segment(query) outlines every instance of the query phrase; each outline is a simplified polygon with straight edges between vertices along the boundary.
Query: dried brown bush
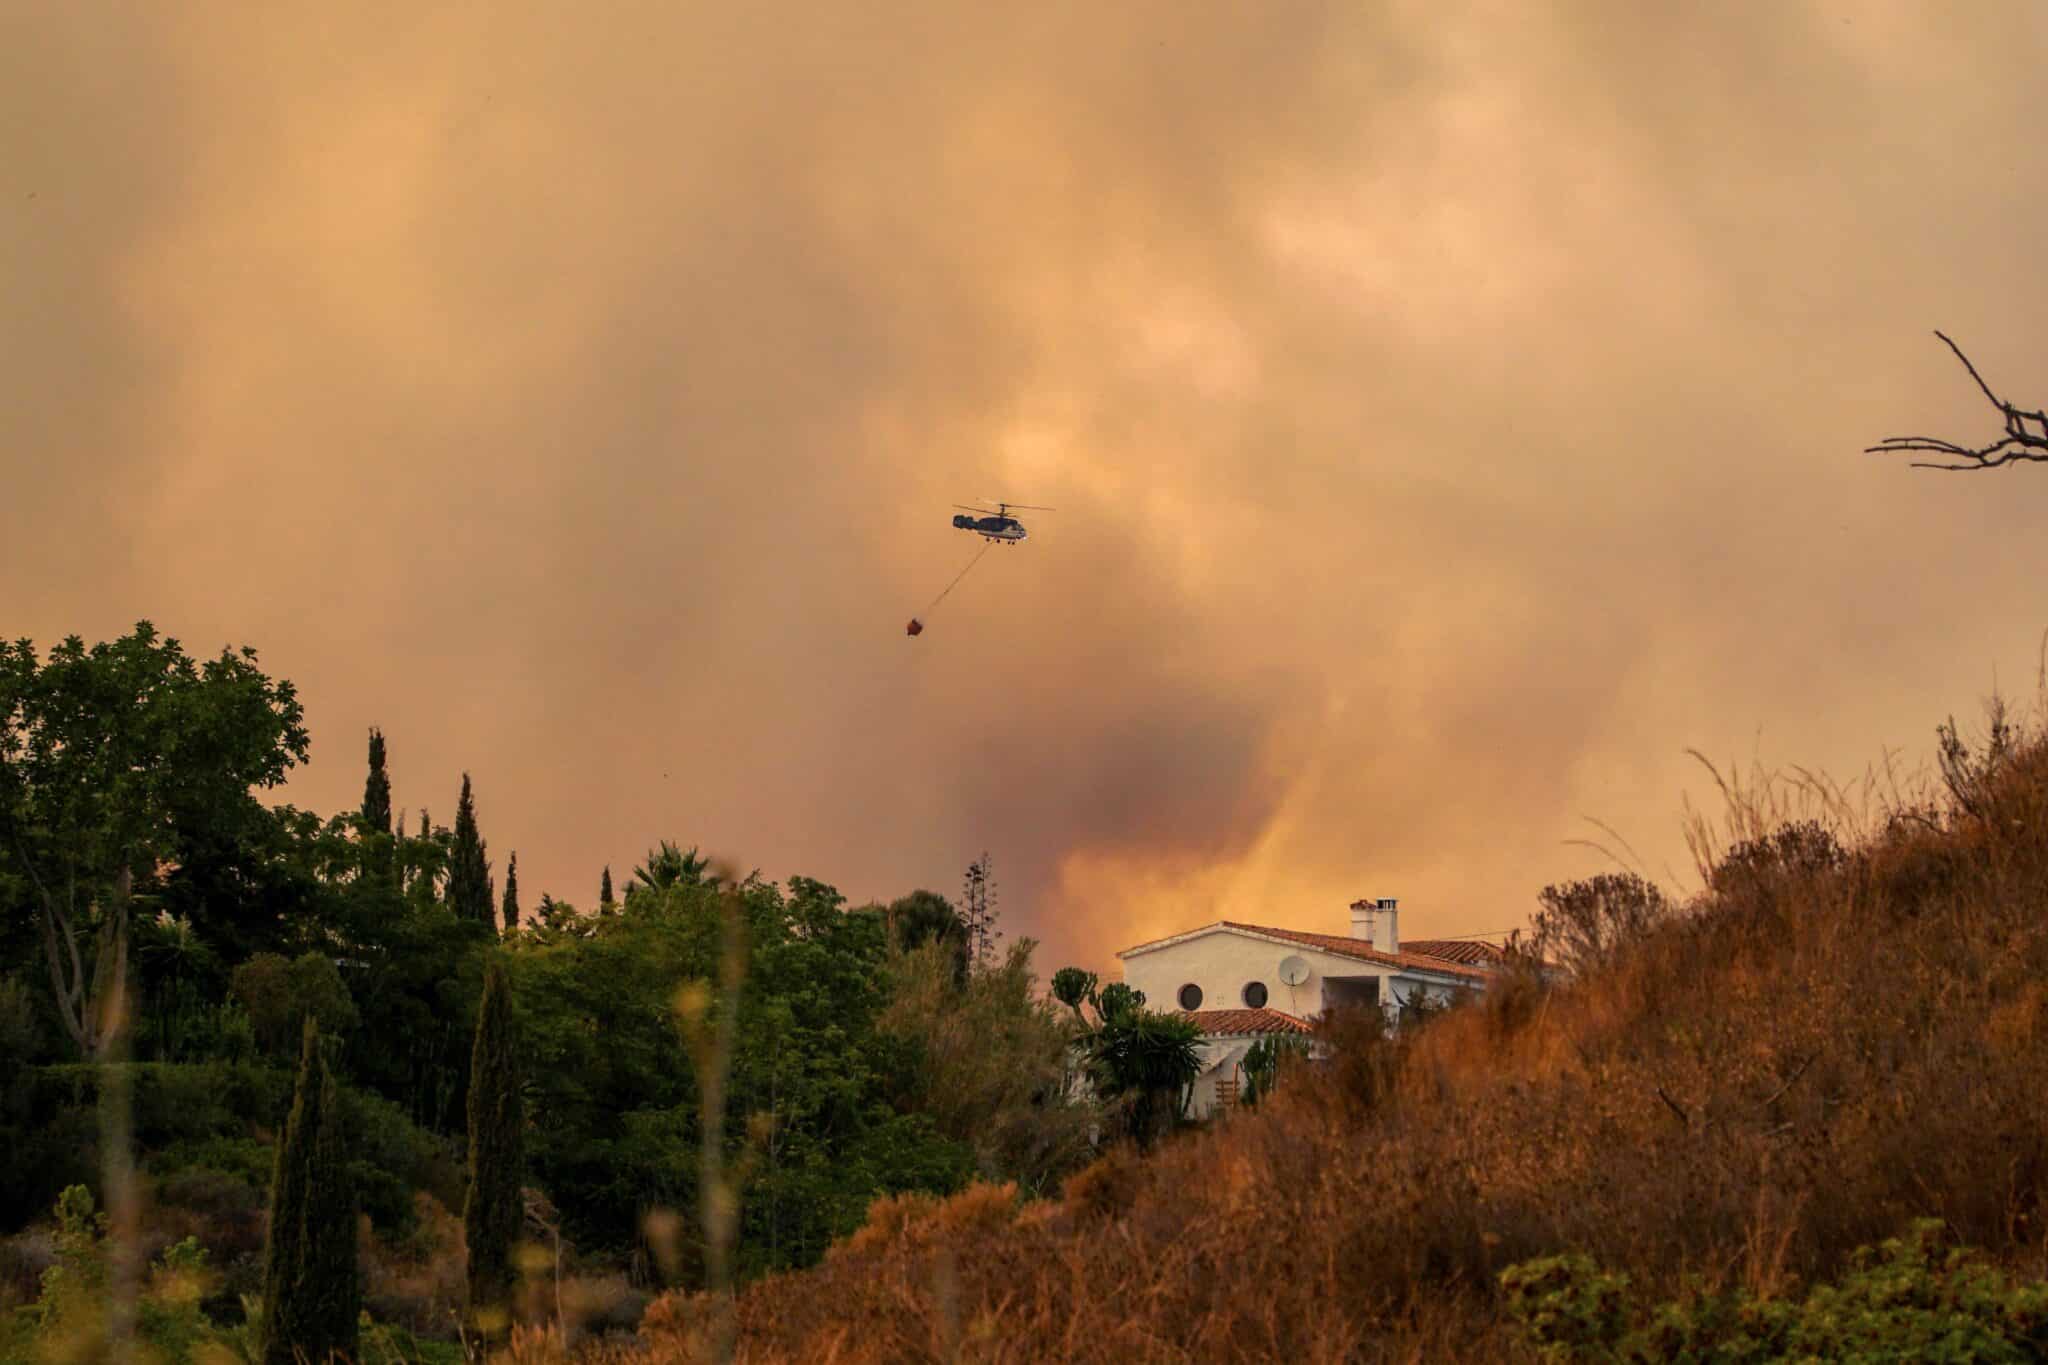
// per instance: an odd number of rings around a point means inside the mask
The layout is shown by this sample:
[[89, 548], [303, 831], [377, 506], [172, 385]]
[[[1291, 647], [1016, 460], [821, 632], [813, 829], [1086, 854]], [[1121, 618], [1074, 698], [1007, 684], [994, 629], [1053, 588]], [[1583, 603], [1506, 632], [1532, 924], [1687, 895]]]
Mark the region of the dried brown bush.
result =
[[[1709, 890], [1579, 980], [1548, 988], [1528, 974], [1402, 1038], [1357, 1021], [1337, 1021], [1333, 1061], [1298, 1073], [1259, 1110], [1169, 1144], [1144, 1161], [1118, 1151], [1068, 1182], [1063, 1204], [1016, 1206], [1003, 1190], [878, 1203], [871, 1224], [812, 1270], [756, 1282], [738, 1300], [741, 1361], [1062, 1360], [1090, 1361], [1518, 1359], [1521, 1348], [1499, 1319], [1498, 1272], [1527, 1258], [1576, 1249], [1631, 1272], [1646, 1292], [1675, 1293], [1687, 1275], [1773, 1294], [1838, 1272], [1851, 1251], [1930, 1215], [2026, 1274], [2048, 1268], [2048, 984], [2048, 748], [2037, 734], [2010, 747], [1960, 801], [1936, 809], [1899, 802], [1858, 826], [1836, 792], [1804, 803], [1770, 783], [1728, 784], [1724, 824], [1696, 823]], [[688, 1359], [695, 1349], [689, 1303], [669, 1300], [650, 1311], [641, 1358]]]

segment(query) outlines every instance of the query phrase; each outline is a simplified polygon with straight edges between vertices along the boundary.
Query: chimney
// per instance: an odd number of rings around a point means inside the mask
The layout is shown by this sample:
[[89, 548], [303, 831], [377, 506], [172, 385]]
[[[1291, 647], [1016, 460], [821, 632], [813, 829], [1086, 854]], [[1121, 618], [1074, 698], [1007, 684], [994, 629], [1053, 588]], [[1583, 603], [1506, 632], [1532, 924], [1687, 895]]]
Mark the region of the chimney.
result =
[[1352, 937], [1368, 942], [1379, 951], [1393, 953], [1398, 951], [1397, 912], [1397, 899], [1383, 897], [1376, 900], [1364, 899], [1351, 903]]

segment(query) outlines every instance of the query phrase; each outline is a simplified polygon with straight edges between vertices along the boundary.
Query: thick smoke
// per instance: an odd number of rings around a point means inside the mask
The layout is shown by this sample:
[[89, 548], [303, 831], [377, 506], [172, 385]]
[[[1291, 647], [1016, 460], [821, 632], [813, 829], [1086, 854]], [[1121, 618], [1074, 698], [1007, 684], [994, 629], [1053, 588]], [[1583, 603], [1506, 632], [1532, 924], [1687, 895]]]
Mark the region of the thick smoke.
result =
[[[2030, 99], [2045, 20], [2018, 2], [1950, 14], [1871, 4], [1685, 13], [1657, 6], [1205, 5], [590, 7], [66, 6], [16, 21], [0, 61], [8, 495], [0, 504], [0, 588], [11, 634], [109, 636], [147, 615], [197, 649], [248, 640], [306, 692], [318, 747], [292, 798], [328, 810], [356, 800], [365, 728], [390, 735], [399, 802], [449, 818], [466, 768], [496, 857], [517, 847], [526, 884], [583, 903], [661, 836], [867, 897], [956, 887], [969, 858], [993, 852], [1009, 931], [1047, 939], [1047, 967], [1223, 916], [1337, 930], [1353, 896], [1400, 894], [1407, 934], [1479, 932], [1519, 924], [1542, 882], [1591, 870], [1583, 815], [1620, 825], [1654, 871], [1676, 862], [1685, 746], [1853, 769], [2033, 661], [2044, 479], [1913, 475], [1855, 452], [1895, 430], [1978, 431], [1990, 416], [1929, 333], [1944, 326], [2015, 396], [2048, 397], [2035, 316], [2043, 152]], [[990, 495], [1049, 505], [1025, 546], [994, 550], [911, 641], [901, 626], [974, 552], [949, 504]]]

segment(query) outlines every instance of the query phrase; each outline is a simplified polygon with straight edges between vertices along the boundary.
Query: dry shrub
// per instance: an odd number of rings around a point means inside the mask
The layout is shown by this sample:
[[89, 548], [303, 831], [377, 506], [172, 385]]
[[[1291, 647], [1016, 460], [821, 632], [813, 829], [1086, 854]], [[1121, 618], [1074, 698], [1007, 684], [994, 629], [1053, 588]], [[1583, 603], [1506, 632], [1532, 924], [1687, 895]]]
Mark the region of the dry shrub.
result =
[[1119, 1145], [1098, 1161], [1069, 1178], [1065, 1187], [1065, 1205], [1078, 1217], [1092, 1221], [1121, 1217], [1136, 1201], [1143, 1164], [1133, 1145]]
[[461, 1217], [423, 1191], [414, 1196], [415, 1218], [412, 1231], [402, 1242], [392, 1244], [370, 1227], [361, 1233], [364, 1306], [377, 1322], [400, 1327], [419, 1336], [452, 1338], [460, 1321], [466, 1289], [464, 1229]]
[[[1395, 1037], [1365, 1018], [1330, 1020], [1331, 1061], [1296, 1071], [1259, 1111], [1167, 1143], [1145, 1160], [1117, 1151], [1068, 1180], [1064, 1202], [1016, 1218], [998, 1192], [878, 1201], [868, 1226], [811, 1271], [756, 1282], [738, 1300], [739, 1360], [1377, 1360], [1527, 1358], [1502, 1316], [1497, 1277], [1516, 1262], [1576, 1250], [1631, 1273], [1641, 1293], [1674, 1298], [1689, 1282], [1776, 1295], [1838, 1275], [1852, 1252], [1932, 1216], [2022, 1274], [2048, 1270], [2048, 1103], [2048, 749], [2036, 735], [1971, 772], [1968, 803], [1861, 802], [1815, 779], [1724, 781], [1726, 816], [1693, 827], [1709, 890], [1583, 980], [1547, 987], [1532, 969], [1503, 978], [1489, 998]], [[681, 1332], [653, 1348], [660, 1359], [691, 1359]], [[683, 1307], [658, 1306], [648, 1321], [688, 1323]]]

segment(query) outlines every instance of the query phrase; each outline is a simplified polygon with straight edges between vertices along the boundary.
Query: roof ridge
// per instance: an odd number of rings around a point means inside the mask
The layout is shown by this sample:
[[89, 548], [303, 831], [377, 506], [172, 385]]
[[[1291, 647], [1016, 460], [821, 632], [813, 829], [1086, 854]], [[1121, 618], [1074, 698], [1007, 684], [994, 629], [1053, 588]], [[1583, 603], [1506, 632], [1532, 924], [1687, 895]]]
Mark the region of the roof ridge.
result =
[[1344, 936], [1224, 920], [1211, 927], [1234, 928], [1300, 943], [1340, 955], [1398, 966], [1406, 965], [1455, 975], [1484, 977], [1487, 973], [1447, 958], [1407, 951], [1398, 947], [1392, 954], [1375, 947], [1367, 941]]

